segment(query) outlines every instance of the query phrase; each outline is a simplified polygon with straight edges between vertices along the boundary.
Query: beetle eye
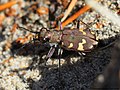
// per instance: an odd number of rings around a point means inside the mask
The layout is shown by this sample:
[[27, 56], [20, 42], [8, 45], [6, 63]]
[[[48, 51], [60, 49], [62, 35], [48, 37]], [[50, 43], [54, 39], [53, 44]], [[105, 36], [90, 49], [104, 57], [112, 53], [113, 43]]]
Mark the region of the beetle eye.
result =
[[49, 41], [51, 39], [47, 38], [46, 37], [46, 41]]
[[47, 37], [47, 38], [42, 39], [47, 42], [51, 39]]

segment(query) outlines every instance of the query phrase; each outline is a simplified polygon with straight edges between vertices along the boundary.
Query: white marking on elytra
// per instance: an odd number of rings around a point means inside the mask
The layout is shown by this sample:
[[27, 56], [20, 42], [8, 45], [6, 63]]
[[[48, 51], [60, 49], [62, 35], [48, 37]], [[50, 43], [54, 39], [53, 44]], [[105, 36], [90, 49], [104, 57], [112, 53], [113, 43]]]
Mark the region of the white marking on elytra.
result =
[[82, 39], [82, 43], [79, 43], [77, 50], [83, 51], [84, 49], [83, 44], [86, 44], [86, 40], [84, 39]]
[[67, 47], [69, 48], [72, 48], [73, 47], [73, 43], [69, 43], [71, 44]]

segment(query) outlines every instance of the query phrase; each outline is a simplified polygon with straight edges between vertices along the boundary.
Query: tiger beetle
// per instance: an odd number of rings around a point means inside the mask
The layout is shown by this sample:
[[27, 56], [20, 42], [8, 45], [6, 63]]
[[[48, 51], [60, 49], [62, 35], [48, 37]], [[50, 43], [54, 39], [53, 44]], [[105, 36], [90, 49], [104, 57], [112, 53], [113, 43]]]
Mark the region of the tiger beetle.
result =
[[[71, 28], [66, 28], [62, 30], [60, 27], [60, 30], [53, 30], [51, 29], [49, 30], [45, 28], [41, 28], [39, 32], [35, 32], [19, 26], [20, 29], [24, 29], [25, 30], [36, 34], [37, 36], [38, 37], [34, 39], [37, 40], [43, 43], [50, 42], [48, 43], [52, 43], [52, 45], [46, 57], [46, 60], [50, 58], [53, 54], [55, 50], [56, 47], [59, 46], [59, 48], [62, 48], [69, 51], [84, 52], [89, 52], [95, 48], [96, 45], [97, 47], [98, 41], [96, 39], [95, 34], [89, 30], [89, 28], [84, 29], [86, 30], [80, 30], [77, 28], [69, 29]], [[61, 49], [59, 53], [60, 55], [61, 53]]]

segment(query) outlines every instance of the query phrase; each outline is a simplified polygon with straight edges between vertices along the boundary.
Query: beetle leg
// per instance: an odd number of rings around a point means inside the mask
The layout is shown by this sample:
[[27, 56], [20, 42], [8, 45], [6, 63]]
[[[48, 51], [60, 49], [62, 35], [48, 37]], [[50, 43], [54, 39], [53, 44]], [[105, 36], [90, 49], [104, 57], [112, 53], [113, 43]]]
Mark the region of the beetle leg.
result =
[[61, 60], [61, 56], [63, 52], [63, 51], [60, 46], [58, 50], [58, 55], [59, 61], [58, 66], [59, 76], [60, 82], [61, 80], [61, 79], [60, 76], [61, 78], [60, 71], [61, 73], [60, 69], [61, 64], [60, 60], [61, 62], [60, 58]]
[[55, 47], [56, 48], [54, 44], [50, 49], [48, 53], [45, 58], [45, 62], [46, 60], [45, 64], [45, 66], [47, 61], [50, 57], [51, 59], [51, 57], [55, 51]]
[[78, 52], [78, 53], [81, 57], [81, 60], [83, 60], [85, 55], [86, 55], [86, 54], [82, 52]]
[[78, 20], [81, 22], [88, 27], [85, 29], [88, 29], [94, 25], [95, 23], [96, 25], [97, 18], [97, 16], [93, 21], [92, 23], [88, 24], [82, 21], [83, 20]]
[[80, 29], [80, 20], [78, 20], [77, 24], [77, 28]]

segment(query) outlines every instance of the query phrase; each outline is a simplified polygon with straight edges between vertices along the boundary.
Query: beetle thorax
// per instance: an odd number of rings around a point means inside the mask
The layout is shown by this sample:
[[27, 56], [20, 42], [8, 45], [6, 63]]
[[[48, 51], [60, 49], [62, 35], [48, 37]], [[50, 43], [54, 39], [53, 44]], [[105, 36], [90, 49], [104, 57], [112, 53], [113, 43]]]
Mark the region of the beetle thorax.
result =
[[48, 39], [50, 43], [59, 43], [61, 41], [61, 37], [62, 33], [60, 31], [52, 30], [54, 31], [50, 31], [46, 32], [44, 39]]

